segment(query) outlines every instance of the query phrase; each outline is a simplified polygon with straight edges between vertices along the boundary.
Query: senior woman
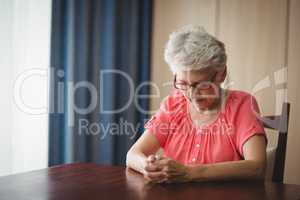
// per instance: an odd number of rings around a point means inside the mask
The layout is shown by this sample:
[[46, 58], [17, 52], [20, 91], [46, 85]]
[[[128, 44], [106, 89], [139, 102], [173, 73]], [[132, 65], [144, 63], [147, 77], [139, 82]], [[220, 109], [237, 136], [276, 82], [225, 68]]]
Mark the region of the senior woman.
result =
[[[266, 165], [266, 138], [263, 126], [258, 118], [259, 109], [254, 97], [245, 92], [225, 89], [220, 86], [227, 76], [226, 55], [224, 44], [208, 33], [200, 26], [186, 26], [171, 34], [165, 49], [165, 59], [174, 74], [174, 88], [163, 101], [159, 110], [145, 125], [145, 131], [127, 153], [127, 166], [142, 173], [146, 179], [155, 183], [168, 182], [209, 181], [243, 179], [263, 179]], [[155, 155], [159, 147], [164, 150], [163, 156]]]

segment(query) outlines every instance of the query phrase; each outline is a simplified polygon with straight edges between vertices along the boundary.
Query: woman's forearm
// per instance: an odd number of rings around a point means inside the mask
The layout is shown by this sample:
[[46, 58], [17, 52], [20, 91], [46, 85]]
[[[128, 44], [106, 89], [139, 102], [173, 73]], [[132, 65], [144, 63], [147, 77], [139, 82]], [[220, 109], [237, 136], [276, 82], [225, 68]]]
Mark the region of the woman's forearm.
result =
[[127, 154], [126, 159], [126, 163], [127, 167], [131, 167], [130, 168], [143, 174], [144, 172], [144, 168], [146, 164], [146, 159], [147, 159], [146, 155], [141, 152], [133, 151], [129, 151]]
[[226, 180], [249, 179], [247, 180], [253, 179], [251, 180], [258, 179], [263, 179], [264, 177], [265, 168], [265, 164], [263, 163], [250, 160], [244, 160], [240, 161], [236, 161], [219, 163], [213, 164], [199, 165], [191, 166], [187, 166], [191, 182], [192, 181], [209, 181]]

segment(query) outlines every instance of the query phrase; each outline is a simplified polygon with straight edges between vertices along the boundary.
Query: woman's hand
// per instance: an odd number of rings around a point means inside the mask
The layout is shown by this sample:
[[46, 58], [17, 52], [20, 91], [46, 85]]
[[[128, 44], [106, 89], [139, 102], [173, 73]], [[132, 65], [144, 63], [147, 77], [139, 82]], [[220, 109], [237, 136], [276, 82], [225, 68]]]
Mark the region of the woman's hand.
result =
[[162, 167], [159, 167], [156, 163], [161, 159], [160, 156], [156, 155], [149, 155], [146, 161], [146, 165], [144, 168], [144, 173], [143, 171], [144, 177], [149, 183], [160, 183], [166, 180], [166, 174], [162, 171]]
[[188, 167], [173, 160], [167, 157], [156, 157], [152, 155], [148, 157], [144, 175], [146, 179], [147, 179], [151, 182], [160, 183], [164, 182], [168, 183], [181, 182], [185, 182], [190, 181], [189, 169]]
[[189, 167], [167, 157], [162, 157], [161, 159], [156, 162], [155, 163], [158, 168], [162, 169], [165, 175], [165, 180], [164, 178], [163, 182], [171, 183], [180, 182], [186, 182], [190, 181], [190, 178]]

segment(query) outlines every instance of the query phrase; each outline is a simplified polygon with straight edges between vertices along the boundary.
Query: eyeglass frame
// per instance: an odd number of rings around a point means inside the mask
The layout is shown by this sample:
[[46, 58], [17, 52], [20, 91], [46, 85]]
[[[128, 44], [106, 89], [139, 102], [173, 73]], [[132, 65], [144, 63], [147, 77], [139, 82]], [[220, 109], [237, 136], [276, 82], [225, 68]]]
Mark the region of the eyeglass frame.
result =
[[[216, 77], [216, 76], [218, 72], [215, 72], [212, 77], [208, 80], [203, 80], [196, 82], [192, 84], [187, 84], [185, 85], [189, 87], [186, 89], [181, 89], [176, 86], [176, 73], [174, 76], [173, 83], [173, 87], [176, 89], [184, 91], [189, 91], [192, 87], [192, 91], [197, 88], [197, 86], [207, 82], [212, 83], [215, 81]], [[211, 88], [211, 84], [209, 84], [209, 87], [205, 89], [199, 89], [198, 87], [198, 90], [207, 90]]]

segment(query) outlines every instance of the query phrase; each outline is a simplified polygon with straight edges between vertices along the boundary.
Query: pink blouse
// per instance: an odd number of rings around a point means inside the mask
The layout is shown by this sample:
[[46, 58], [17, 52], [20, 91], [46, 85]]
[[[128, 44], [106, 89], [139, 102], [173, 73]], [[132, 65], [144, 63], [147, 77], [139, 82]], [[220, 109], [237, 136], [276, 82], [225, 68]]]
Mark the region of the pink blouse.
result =
[[261, 122], [258, 117], [259, 113], [258, 105], [254, 97], [246, 92], [229, 90], [225, 105], [214, 121], [206, 125], [200, 127], [195, 125], [192, 120], [188, 111], [188, 101], [181, 92], [177, 90], [173, 90], [170, 95], [165, 98], [158, 112], [143, 126], [156, 136], [160, 145], [164, 150], [164, 155], [184, 164], [205, 164], [229, 161], [234, 161], [243, 159], [243, 145], [248, 139], [255, 135], [262, 135], [266, 137], [264, 129]]

